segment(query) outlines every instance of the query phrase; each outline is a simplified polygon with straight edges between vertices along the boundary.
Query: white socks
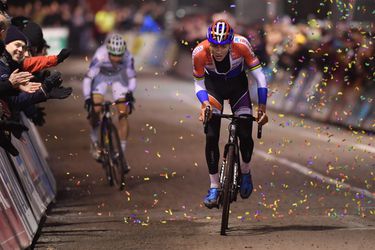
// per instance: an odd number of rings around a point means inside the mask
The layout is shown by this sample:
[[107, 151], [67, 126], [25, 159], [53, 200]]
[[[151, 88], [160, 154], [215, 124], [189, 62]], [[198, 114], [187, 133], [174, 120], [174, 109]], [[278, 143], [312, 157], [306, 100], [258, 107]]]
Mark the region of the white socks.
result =
[[[215, 174], [209, 174], [210, 182], [210, 188], [220, 188], [219, 174], [217, 173]], [[242, 162], [241, 167], [241, 172], [242, 174], [246, 174], [250, 173], [250, 163], [248, 163]]]
[[220, 186], [219, 178], [219, 174], [217, 173], [215, 174], [209, 174], [211, 185], [210, 183], [210, 188], [219, 188]]
[[121, 140], [121, 147], [123, 152], [125, 152], [126, 146], [127, 141], [125, 140]]

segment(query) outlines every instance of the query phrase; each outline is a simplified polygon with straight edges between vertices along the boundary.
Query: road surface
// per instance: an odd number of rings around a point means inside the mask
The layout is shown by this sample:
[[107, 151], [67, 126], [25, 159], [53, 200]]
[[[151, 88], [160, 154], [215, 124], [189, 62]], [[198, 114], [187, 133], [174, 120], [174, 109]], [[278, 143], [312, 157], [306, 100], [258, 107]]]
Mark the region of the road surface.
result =
[[[160, 72], [140, 72], [138, 76], [138, 86], [135, 92], [137, 110], [130, 116], [131, 132], [127, 148], [127, 156], [132, 171], [127, 175], [125, 190], [121, 192], [107, 185], [101, 166], [92, 159], [89, 153], [89, 128], [83, 108], [80, 79], [84, 71], [73, 72], [67, 69], [64, 83], [74, 87], [74, 96], [62, 101], [50, 101], [46, 105], [48, 123], [40, 130], [50, 155], [49, 162], [58, 182], [58, 194], [56, 202], [51, 208], [35, 248], [40, 249], [293, 249], [375, 249], [375, 209], [374, 202], [375, 142], [373, 136], [288, 115], [269, 111], [270, 122], [263, 130], [263, 138], [255, 141], [255, 150], [252, 160], [252, 171], [255, 190], [248, 200], [240, 199], [231, 206], [228, 236], [220, 236], [221, 210], [204, 208], [202, 202], [209, 185], [204, 155], [204, 136], [202, 126], [198, 120], [199, 105], [196, 100], [192, 83]], [[223, 146], [227, 138], [226, 123], [222, 123], [221, 142]]]

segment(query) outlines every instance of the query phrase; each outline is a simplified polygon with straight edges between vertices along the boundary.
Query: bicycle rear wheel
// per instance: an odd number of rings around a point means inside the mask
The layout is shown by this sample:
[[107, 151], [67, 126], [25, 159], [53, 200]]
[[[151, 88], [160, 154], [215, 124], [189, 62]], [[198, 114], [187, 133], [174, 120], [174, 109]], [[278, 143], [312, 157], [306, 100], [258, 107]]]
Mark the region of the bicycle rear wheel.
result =
[[115, 125], [111, 124], [111, 127], [110, 132], [111, 130], [110, 143], [109, 160], [111, 168], [111, 174], [113, 178], [114, 185], [120, 189], [121, 191], [124, 187], [125, 183], [125, 178], [126, 168], [127, 168], [124, 156], [121, 145], [121, 143], [117, 128], [116, 129]]
[[235, 160], [235, 149], [234, 145], [229, 145], [228, 150], [226, 158], [226, 163], [224, 167], [224, 181], [222, 189], [223, 195], [223, 203], [222, 201], [223, 209], [222, 213], [221, 230], [221, 235], [225, 235], [228, 224], [230, 207], [231, 199], [231, 190], [233, 183], [233, 171]]

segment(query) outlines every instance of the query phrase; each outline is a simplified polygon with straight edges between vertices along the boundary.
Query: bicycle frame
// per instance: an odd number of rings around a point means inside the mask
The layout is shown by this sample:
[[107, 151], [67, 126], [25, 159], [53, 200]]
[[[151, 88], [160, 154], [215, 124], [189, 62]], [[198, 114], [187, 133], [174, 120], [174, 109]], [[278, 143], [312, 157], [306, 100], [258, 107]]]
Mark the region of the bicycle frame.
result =
[[122, 190], [124, 186], [124, 175], [127, 167], [125, 163], [126, 162], [125, 157], [122, 151], [119, 137], [118, 132], [115, 126], [112, 121], [111, 106], [117, 104], [117, 102], [111, 102], [107, 101], [101, 104], [97, 104], [95, 105], [103, 107], [100, 127], [101, 151], [101, 160], [106, 172], [107, 178], [110, 185], [116, 185], [120, 187], [120, 190]]
[[[228, 127], [229, 135], [228, 141], [225, 146], [224, 149], [224, 159], [221, 166], [220, 175], [220, 182], [223, 187], [224, 181], [224, 168], [225, 168], [228, 151], [230, 145], [233, 145], [235, 149], [235, 162], [233, 172], [234, 170], [233, 179], [233, 186], [235, 189], [238, 185], [238, 168], [240, 163], [239, 162], [239, 155], [238, 136], [236, 135], [237, 129], [237, 122], [236, 120], [232, 120]], [[236, 197], [232, 197], [235, 199], [236, 201]]]
[[[252, 116], [239, 116], [232, 114], [211, 114], [216, 117], [230, 119], [231, 121], [229, 125], [229, 137], [224, 149], [224, 159], [220, 171], [220, 175], [219, 175], [221, 187], [221, 192], [219, 198], [219, 204], [223, 207], [221, 227], [221, 235], [225, 235], [226, 229], [228, 229], [229, 213], [230, 207], [230, 203], [237, 200], [237, 192], [238, 194], [240, 176], [239, 171], [240, 162], [239, 155], [239, 147], [237, 131], [238, 121], [242, 119], [254, 121], [256, 119]], [[205, 111], [204, 128], [205, 133], [207, 133], [207, 127], [208, 119], [210, 112], [210, 110], [208, 106]], [[257, 137], [261, 139], [261, 129], [258, 125], [258, 133]]]

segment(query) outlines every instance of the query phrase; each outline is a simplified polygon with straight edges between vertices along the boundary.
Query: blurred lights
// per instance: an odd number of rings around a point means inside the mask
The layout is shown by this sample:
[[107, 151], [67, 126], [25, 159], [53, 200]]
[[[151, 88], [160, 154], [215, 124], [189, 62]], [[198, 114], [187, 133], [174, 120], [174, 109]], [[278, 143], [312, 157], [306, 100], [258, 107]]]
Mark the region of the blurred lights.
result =
[[186, 13], [185, 9], [178, 9], [176, 12], [176, 16], [179, 18], [183, 18], [186, 14]]

